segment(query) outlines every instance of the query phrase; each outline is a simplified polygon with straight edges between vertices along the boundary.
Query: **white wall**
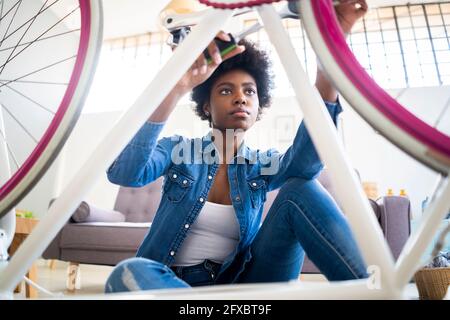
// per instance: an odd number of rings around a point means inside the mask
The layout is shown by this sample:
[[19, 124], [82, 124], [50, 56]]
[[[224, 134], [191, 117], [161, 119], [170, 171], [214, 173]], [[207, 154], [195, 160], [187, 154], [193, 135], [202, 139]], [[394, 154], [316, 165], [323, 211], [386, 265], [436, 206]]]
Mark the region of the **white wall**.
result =
[[[59, 195], [66, 187], [70, 188], [70, 183], [79, 170], [113, 126], [121, 114], [121, 112], [105, 112], [107, 113], [82, 115], [69, 138], [63, 151], [63, 170], [61, 170], [58, 183], [56, 189]], [[107, 182], [106, 173], [96, 182], [91, 191], [85, 200], [100, 207], [113, 208], [115, 197], [117, 193], [118, 187]]]
[[16, 209], [20, 209], [30, 211], [38, 218], [42, 217], [46, 214], [50, 200], [54, 198], [58, 195], [57, 182], [61, 168], [62, 161], [61, 160], [61, 154], [53, 163], [36, 185], [16, 206]]
[[[345, 103], [345, 112], [343, 116], [345, 145], [350, 158], [355, 168], [359, 170], [363, 181], [373, 181], [377, 183], [381, 195], [386, 194], [387, 188], [393, 188], [397, 195], [400, 189], [405, 189], [411, 200], [412, 204], [413, 216], [416, 217], [421, 214], [421, 202], [432, 192], [438, 175], [393, 145], [369, 126]], [[403, 90], [391, 90], [390, 94], [396, 98], [400, 93], [399, 101], [411, 111], [429, 123], [434, 123], [440, 112], [448, 102], [450, 98], [450, 87], [410, 88]], [[450, 111], [443, 117], [438, 128], [450, 135]]]

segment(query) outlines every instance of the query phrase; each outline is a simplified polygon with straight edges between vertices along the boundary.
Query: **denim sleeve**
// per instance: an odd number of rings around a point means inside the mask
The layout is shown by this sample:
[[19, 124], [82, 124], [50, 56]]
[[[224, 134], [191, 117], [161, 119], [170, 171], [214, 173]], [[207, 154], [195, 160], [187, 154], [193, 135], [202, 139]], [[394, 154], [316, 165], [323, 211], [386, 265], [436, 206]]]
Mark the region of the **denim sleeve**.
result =
[[[279, 188], [288, 178], [294, 176], [306, 179], [313, 179], [319, 174], [323, 167], [323, 165], [314, 146], [303, 120], [298, 129], [292, 145], [287, 150], [285, 153], [281, 153], [274, 149], [269, 149], [267, 157], [273, 159], [277, 162], [277, 170], [272, 173], [268, 172], [266, 179], [268, 183], [268, 191]], [[325, 102], [328, 111], [335, 125], [337, 125], [337, 118], [342, 111], [342, 107], [338, 99], [336, 102]], [[273, 161], [271, 160], [271, 165], [273, 165]]]
[[159, 135], [163, 128], [165, 123], [146, 122], [119, 155], [107, 170], [107, 176], [109, 181], [115, 184], [128, 187], [141, 187], [155, 180], [166, 173], [171, 163], [171, 153], [174, 143], [172, 138], [168, 137], [157, 140]]

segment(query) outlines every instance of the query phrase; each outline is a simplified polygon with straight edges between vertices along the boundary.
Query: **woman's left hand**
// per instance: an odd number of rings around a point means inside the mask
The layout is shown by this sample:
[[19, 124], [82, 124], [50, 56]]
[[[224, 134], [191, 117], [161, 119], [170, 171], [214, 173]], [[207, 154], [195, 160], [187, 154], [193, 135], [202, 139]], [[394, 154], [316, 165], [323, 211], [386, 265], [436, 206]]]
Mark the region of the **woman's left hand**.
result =
[[341, 0], [339, 4], [335, 6], [335, 10], [341, 27], [344, 33], [348, 34], [357, 20], [366, 14], [368, 10], [368, 6], [365, 0]]

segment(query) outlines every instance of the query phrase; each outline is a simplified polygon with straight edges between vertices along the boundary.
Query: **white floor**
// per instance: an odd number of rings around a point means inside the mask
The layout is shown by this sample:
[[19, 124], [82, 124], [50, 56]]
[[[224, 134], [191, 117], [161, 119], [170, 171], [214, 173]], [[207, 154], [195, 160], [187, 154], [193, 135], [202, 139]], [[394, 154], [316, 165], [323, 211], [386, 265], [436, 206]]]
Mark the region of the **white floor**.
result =
[[[57, 261], [54, 269], [49, 268], [49, 261], [45, 260], [38, 260], [37, 263], [38, 274], [37, 284], [51, 292], [57, 294], [61, 293], [66, 296], [79, 296], [97, 294], [103, 293], [105, 281], [113, 268], [108, 266], [90, 265], [80, 265], [81, 274], [80, 272], [81, 288], [73, 293], [68, 291], [66, 288], [68, 262]], [[21, 292], [14, 295], [14, 299], [25, 299], [24, 283], [22, 283], [22, 288]], [[39, 298], [51, 298], [50, 296], [39, 293]]]
[[[56, 261], [56, 265], [54, 269], [49, 268], [49, 261], [41, 260], [37, 260], [38, 276], [37, 283], [44, 288], [56, 294], [62, 294], [67, 297], [73, 298], [86, 296], [87, 295], [91, 296], [97, 294], [102, 294], [104, 289], [104, 285], [108, 276], [113, 268], [108, 266], [88, 265], [80, 265], [81, 275], [81, 288], [75, 291], [74, 293], [67, 291], [66, 286], [68, 262]], [[418, 293], [415, 284], [410, 283], [406, 291], [407, 296], [411, 299], [418, 299]], [[322, 275], [301, 275], [300, 279], [303, 281], [327, 281]], [[20, 293], [13, 294], [15, 299], [25, 299], [25, 293], [24, 286], [22, 283], [22, 289]], [[52, 297], [40, 293], [39, 298], [47, 299]]]

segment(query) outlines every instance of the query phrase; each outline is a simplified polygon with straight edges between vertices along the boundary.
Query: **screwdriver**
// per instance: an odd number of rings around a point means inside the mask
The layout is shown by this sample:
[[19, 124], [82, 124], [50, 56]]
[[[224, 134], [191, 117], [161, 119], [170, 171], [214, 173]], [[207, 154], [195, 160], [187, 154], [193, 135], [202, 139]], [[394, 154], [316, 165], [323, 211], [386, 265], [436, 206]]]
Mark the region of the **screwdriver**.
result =
[[[235, 35], [227, 33], [231, 40], [229, 41], [225, 41], [216, 37], [214, 40], [217, 46], [222, 57], [232, 51], [236, 48], [239, 41], [249, 35], [256, 32], [262, 28], [262, 26], [259, 22], [254, 24]], [[207, 49], [204, 52], [204, 54], [208, 64], [212, 63], [212, 59]]]

